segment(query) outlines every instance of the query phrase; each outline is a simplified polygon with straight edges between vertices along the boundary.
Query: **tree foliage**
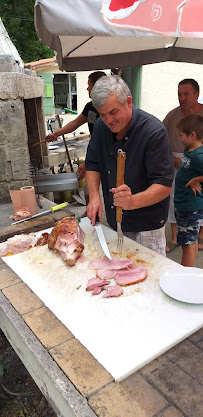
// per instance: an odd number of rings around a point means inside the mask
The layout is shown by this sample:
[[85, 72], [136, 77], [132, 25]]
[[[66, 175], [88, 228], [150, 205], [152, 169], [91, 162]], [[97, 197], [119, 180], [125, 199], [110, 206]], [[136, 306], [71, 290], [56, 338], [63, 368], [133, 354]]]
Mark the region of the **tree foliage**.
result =
[[0, 0], [0, 16], [5, 27], [8, 33], [10, 38], [14, 44], [18, 51], [23, 61], [26, 63], [52, 57], [54, 56], [54, 52], [46, 46], [41, 43], [37, 35], [34, 24], [34, 8], [35, 0], [12, 0], [6, 1]]

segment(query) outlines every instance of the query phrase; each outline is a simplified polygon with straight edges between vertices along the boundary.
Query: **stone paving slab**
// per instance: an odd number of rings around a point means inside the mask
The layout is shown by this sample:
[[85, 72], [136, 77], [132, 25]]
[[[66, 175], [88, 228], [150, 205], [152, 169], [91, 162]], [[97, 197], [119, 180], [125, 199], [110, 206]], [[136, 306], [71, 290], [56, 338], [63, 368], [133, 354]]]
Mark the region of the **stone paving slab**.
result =
[[62, 343], [74, 337], [72, 333], [65, 327], [47, 307], [42, 307], [29, 313], [23, 314], [23, 318], [27, 324], [32, 330], [33, 332], [38, 338], [45, 348], [49, 349]]
[[197, 346], [195, 346], [187, 340], [186, 340], [175, 346], [171, 350], [167, 352], [167, 356], [173, 363], [178, 365], [183, 371], [189, 374], [200, 383], [203, 383], [203, 363], [202, 350]]
[[0, 287], [1, 291], [2, 289], [10, 286], [11, 285], [16, 284], [20, 282], [22, 282], [20, 278], [2, 261], [0, 263]]
[[202, 386], [194, 377], [189, 374], [185, 372], [176, 364], [169, 362], [160, 368], [155, 371], [146, 377], [149, 383], [153, 384], [154, 387], [174, 404], [184, 416], [191, 417], [202, 417], [203, 404], [202, 403], [202, 395], [203, 391]]
[[135, 372], [135, 373], [121, 382], [120, 384], [122, 387], [128, 394], [139, 406], [145, 412], [148, 417], [151, 417], [155, 415], [163, 409], [168, 405], [168, 401], [157, 391], [147, 382], [145, 378], [138, 373], [140, 372]]
[[87, 397], [95, 391], [100, 389], [108, 383], [113, 382], [113, 378], [105, 369], [78, 340], [74, 338], [63, 344], [50, 350], [50, 353], [56, 362], [83, 396]]
[[159, 417], [181, 417], [184, 415], [181, 413], [176, 409], [172, 406], [173, 407], [170, 407], [165, 410], [159, 414]]
[[32, 311], [44, 305], [44, 304], [33, 292], [28, 286], [21, 281], [21, 282], [3, 289], [2, 292], [7, 298], [11, 304], [21, 316], [24, 313]]

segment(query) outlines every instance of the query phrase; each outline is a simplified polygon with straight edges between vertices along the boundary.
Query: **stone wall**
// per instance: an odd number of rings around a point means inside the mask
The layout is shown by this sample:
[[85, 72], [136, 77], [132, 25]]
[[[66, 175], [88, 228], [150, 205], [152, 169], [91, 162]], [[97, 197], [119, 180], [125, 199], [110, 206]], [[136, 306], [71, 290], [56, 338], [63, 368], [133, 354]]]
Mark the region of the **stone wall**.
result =
[[[0, 197], [9, 197], [9, 189], [18, 189], [23, 186], [31, 184], [29, 165], [30, 163], [30, 157], [29, 146], [34, 142], [44, 139], [45, 133], [45, 129], [42, 99], [44, 92], [44, 85], [42, 79], [36, 76], [35, 72], [26, 70], [26, 74], [18, 72], [0, 72], [0, 123], [1, 127], [0, 138]], [[28, 112], [25, 116], [25, 101], [30, 99], [33, 107], [33, 112]], [[42, 149], [40, 146], [35, 149], [36, 158], [43, 160]], [[35, 137], [30, 139], [28, 125], [33, 125], [35, 128]], [[6, 61], [4, 64], [4, 69], [11, 70], [11, 63]], [[29, 120], [25, 119], [29, 114]], [[3, 62], [0, 59], [0, 64]], [[29, 142], [31, 139], [31, 144]]]

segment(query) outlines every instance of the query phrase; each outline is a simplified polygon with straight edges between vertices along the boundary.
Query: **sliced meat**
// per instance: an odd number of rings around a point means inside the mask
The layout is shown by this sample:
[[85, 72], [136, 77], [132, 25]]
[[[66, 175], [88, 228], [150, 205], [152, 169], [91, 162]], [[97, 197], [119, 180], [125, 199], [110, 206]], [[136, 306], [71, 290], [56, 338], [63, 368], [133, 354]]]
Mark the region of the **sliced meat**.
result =
[[97, 270], [96, 275], [98, 278], [103, 279], [111, 279], [115, 277], [116, 273], [116, 271], [115, 270], [101, 269], [99, 270]]
[[99, 295], [97, 294], [101, 293], [101, 291], [102, 291], [104, 287], [95, 287], [92, 292], [92, 295]]
[[6, 242], [4, 242], [0, 243], [0, 257], [1, 257], [5, 256], [8, 252], [9, 251], [8, 246], [7, 240]]
[[0, 244], [0, 256], [4, 256], [8, 254], [16, 254], [22, 252], [23, 252], [34, 246], [36, 242], [36, 238], [34, 234], [30, 233], [31, 234], [16, 235], [8, 239], [7, 240], [7, 241]]
[[93, 284], [98, 284], [102, 281], [101, 280], [100, 278], [92, 278], [88, 280], [87, 286], [89, 286]]
[[97, 294], [101, 293], [101, 291], [105, 290], [109, 287], [103, 286], [101, 287], [95, 287], [92, 292], [92, 295], [99, 295]]
[[132, 267], [128, 269], [117, 271], [115, 279], [117, 284], [121, 286], [126, 286], [136, 284], [142, 281], [147, 277], [148, 273], [148, 272], [147, 268], [143, 265], [137, 265], [139, 266]]
[[17, 221], [25, 219], [32, 216], [28, 208], [29, 207], [22, 207], [22, 208], [18, 210], [11, 216], [10, 217], [11, 219], [12, 217], [14, 221]]
[[99, 282], [97, 283], [91, 284], [87, 286], [86, 291], [91, 291], [95, 289], [97, 287], [101, 287], [109, 284], [111, 282], [109, 281], [103, 280], [105, 281], [99, 280]]
[[101, 269], [116, 270], [125, 268], [130, 267], [133, 263], [133, 259], [121, 260], [113, 259], [111, 260], [106, 256], [102, 258], [98, 258], [94, 260], [89, 263], [88, 268], [92, 269], [96, 269], [100, 270]]
[[118, 285], [114, 285], [116, 286], [111, 286], [107, 289], [106, 294], [105, 292], [102, 296], [102, 298], [117, 297], [123, 294], [123, 289]]
[[129, 276], [135, 273], [137, 274], [143, 272], [143, 271], [147, 271], [148, 272], [147, 268], [143, 265], [135, 265], [137, 266], [132, 266], [128, 268], [126, 268], [116, 271], [116, 275], [119, 276], [124, 276], [129, 275]]
[[69, 266], [73, 266], [74, 265], [84, 249], [83, 240], [84, 242], [84, 232], [80, 227], [78, 221], [75, 217], [67, 217], [56, 223], [53, 229], [48, 238], [48, 246], [50, 249], [54, 249], [55, 252], [60, 254], [63, 260], [66, 261]]
[[39, 239], [37, 241], [35, 245], [36, 246], [41, 246], [46, 245], [48, 241], [49, 233], [45, 232], [46, 233], [43, 233]]

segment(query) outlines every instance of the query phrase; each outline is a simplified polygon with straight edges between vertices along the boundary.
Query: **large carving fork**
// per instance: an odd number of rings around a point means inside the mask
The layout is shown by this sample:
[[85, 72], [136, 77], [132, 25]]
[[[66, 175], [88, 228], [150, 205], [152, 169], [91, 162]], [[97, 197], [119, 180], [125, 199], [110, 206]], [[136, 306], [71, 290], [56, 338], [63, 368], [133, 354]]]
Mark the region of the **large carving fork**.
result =
[[[124, 175], [125, 165], [126, 153], [119, 149], [117, 155], [117, 187], [118, 187], [123, 184], [124, 184]], [[118, 239], [117, 246], [117, 251], [121, 253], [122, 252], [123, 244], [123, 233], [121, 228], [122, 218], [122, 208], [120, 207], [116, 207], [116, 212], [117, 232]]]

